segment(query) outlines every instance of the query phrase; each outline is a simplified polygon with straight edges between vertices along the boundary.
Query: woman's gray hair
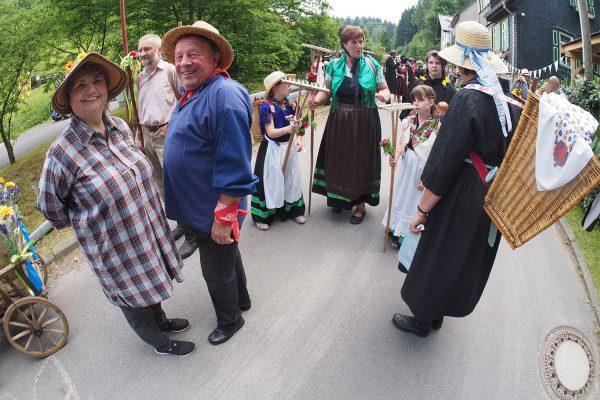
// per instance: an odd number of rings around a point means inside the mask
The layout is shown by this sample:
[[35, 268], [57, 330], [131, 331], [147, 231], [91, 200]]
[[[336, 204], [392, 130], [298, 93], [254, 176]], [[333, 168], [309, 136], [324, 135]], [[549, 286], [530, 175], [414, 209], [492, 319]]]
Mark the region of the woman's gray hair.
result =
[[154, 34], [150, 33], [152, 34], [147, 34], [141, 37], [139, 41], [140, 44], [143, 41], [148, 40], [152, 42], [158, 49], [160, 49], [162, 41], [160, 37], [158, 35]]

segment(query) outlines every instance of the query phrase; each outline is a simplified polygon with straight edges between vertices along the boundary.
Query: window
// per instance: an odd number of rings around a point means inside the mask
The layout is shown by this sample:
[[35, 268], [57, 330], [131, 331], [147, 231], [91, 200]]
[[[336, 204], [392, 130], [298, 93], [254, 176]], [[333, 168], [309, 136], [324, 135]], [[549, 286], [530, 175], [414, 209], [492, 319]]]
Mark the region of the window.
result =
[[486, 8], [490, 4], [490, 0], [479, 0], [479, 8], [480, 12]]
[[573, 36], [564, 32], [557, 28], [552, 29], [552, 57], [553, 61], [560, 60], [560, 65], [566, 68], [570, 69], [570, 65], [569, 61], [565, 58], [561, 60], [561, 53], [560, 46], [570, 42], [573, 40]]
[[[595, 17], [595, 9], [594, 0], [587, 0], [588, 6], [588, 15], [590, 19], [594, 19]], [[578, 11], [578, 0], [569, 0], [569, 4], [577, 11]]]
[[496, 52], [502, 51], [506, 51], [510, 49], [510, 17], [509, 17], [499, 22], [493, 26], [492, 31], [493, 51]]

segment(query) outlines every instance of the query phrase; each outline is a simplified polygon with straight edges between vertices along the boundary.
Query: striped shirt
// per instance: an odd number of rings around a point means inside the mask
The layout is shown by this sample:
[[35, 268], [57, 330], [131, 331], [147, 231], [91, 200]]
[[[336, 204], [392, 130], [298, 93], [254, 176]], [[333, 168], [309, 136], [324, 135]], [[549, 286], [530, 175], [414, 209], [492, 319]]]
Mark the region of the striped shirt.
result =
[[117, 306], [138, 308], [151, 306], [170, 297], [172, 290], [172, 280], [183, 281], [181, 270], [182, 263], [179, 256], [157, 193], [151, 164], [131, 140], [131, 132], [123, 120], [112, 117], [104, 117], [107, 139], [95, 132], [74, 115], [71, 123], [49, 149], [39, 183], [38, 207], [42, 213], [55, 228], [73, 227], [79, 242], [109, 301]]

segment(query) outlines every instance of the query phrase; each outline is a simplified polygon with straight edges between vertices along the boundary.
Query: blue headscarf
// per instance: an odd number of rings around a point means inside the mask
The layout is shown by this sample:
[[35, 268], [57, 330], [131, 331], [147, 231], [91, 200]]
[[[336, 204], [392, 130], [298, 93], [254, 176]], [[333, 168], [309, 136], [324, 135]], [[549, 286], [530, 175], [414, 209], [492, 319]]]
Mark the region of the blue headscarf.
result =
[[510, 118], [510, 114], [507, 102], [501, 98], [503, 91], [497, 76], [490, 64], [486, 59], [487, 52], [491, 52], [491, 48], [475, 48], [467, 46], [455, 40], [456, 45], [464, 50], [464, 55], [462, 64], [464, 65], [464, 58], [468, 56], [477, 74], [477, 79], [479, 83], [498, 95], [493, 97], [501, 125], [504, 136], [507, 137], [512, 128], [512, 123]]

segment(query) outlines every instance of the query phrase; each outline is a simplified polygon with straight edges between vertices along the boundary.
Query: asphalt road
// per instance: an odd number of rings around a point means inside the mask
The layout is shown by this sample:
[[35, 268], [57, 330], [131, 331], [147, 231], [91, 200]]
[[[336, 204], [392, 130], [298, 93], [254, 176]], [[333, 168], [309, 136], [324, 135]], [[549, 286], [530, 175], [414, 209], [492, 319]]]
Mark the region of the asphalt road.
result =
[[[183, 359], [157, 355], [134, 335], [119, 310], [107, 302], [89, 268], [85, 264], [65, 275], [50, 288], [50, 299], [62, 308], [69, 320], [71, 331], [67, 345], [53, 356], [43, 360], [29, 359], [0, 340], [0, 399], [243, 399], [547, 399], [538, 370], [544, 336], [557, 325], [573, 325], [595, 342], [593, 319], [582, 281], [561, 235], [554, 226], [515, 252], [502, 243], [489, 283], [475, 312], [464, 319], [446, 318], [442, 329], [424, 339], [398, 331], [391, 323], [393, 313], [409, 311], [399, 295], [404, 276], [396, 268], [396, 252], [382, 253], [383, 228], [381, 224], [389, 186], [389, 168], [383, 166], [382, 205], [370, 209], [362, 226], [350, 225], [350, 213], [332, 214], [320, 195], [313, 198], [312, 213], [303, 227], [291, 221], [274, 224], [268, 232], [259, 232], [251, 223], [244, 224], [240, 244], [253, 303], [252, 309], [244, 314], [246, 325], [226, 344], [214, 347], [206, 339], [217, 323], [201, 272], [197, 253], [185, 262], [187, 281], [176, 286], [175, 295], [163, 305], [169, 316], [189, 318], [192, 328], [176, 337], [197, 342], [197, 352]], [[302, 153], [305, 193], [307, 201], [309, 153]], [[384, 132], [390, 132], [389, 115], [382, 113]], [[591, 399], [600, 394], [596, 383]]]
[[[20, 136], [14, 141], [13, 146], [16, 159], [41, 144], [58, 136], [69, 123], [70, 119], [57, 122], [52, 121], [33, 128], [29, 130]], [[9, 160], [5, 145], [0, 143], [0, 168], [2, 168], [9, 164]]]

